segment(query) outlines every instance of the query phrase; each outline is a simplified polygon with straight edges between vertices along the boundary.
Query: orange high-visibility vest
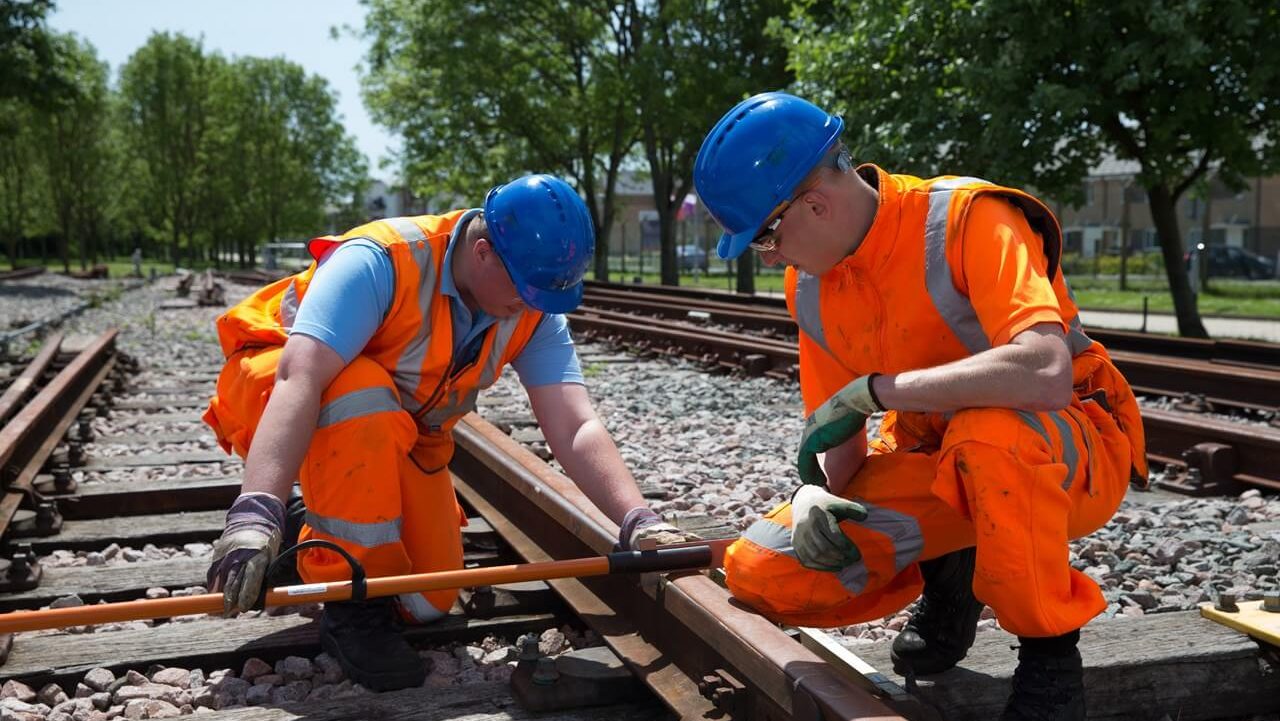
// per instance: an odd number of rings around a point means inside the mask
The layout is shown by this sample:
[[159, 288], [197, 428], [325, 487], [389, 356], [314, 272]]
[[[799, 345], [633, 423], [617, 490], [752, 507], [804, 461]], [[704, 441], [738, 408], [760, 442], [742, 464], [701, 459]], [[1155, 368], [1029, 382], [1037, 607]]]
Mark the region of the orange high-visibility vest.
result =
[[[983, 241], [983, 229], [967, 228], [968, 212], [976, 198], [995, 195], [1016, 206], [1042, 240], [1047, 274], [1052, 284], [1073, 359], [1075, 390], [1082, 398], [1105, 392], [1105, 402], [1130, 442], [1136, 474], [1146, 478], [1143, 426], [1132, 392], [1102, 346], [1085, 335], [1071, 292], [1059, 268], [1062, 234], [1056, 218], [1042, 202], [1021, 190], [999, 186], [977, 178], [948, 176], [926, 179], [888, 173], [869, 163], [858, 168], [860, 175], [875, 177], [880, 197], [872, 246], [864, 245], [821, 278], [787, 267], [785, 283], [788, 308], [800, 328], [802, 377], [822, 374], [805, 345], [814, 344], [846, 369], [849, 379], [875, 372], [889, 374], [942, 365], [993, 347], [969, 298], [961, 263], [963, 248]], [[946, 426], [942, 414], [895, 414], [901, 420], [911, 416], [935, 429]]]
[[[218, 318], [217, 327], [223, 354], [228, 358], [243, 349], [284, 344], [321, 256], [334, 246], [352, 238], [368, 238], [384, 246], [394, 266], [395, 288], [388, 314], [360, 354], [381, 365], [394, 379], [399, 398], [367, 398], [372, 405], [398, 405], [414, 417], [420, 437], [411, 455], [420, 468], [429, 472], [445, 467], [453, 453], [452, 429], [459, 418], [474, 408], [478, 391], [493, 384], [504, 366], [516, 358], [532, 336], [542, 316], [531, 309], [497, 322], [487, 330], [479, 353], [467, 362], [454, 358], [450, 299], [439, 292], [443, 261], [451, 236], [464, 226], [460, 223], [472, 213], [460, 209], [444, 215], [391, 218], [368, 223], [339, 236], [323, 236], [312, 240], [307, 247], [314, 260], [306, 270], [262, 288]], [[211, 420], [224, 448], [229, 448], [217, 424]], [[216, 419], [218, 399], [213, 399], [211, 418]]]

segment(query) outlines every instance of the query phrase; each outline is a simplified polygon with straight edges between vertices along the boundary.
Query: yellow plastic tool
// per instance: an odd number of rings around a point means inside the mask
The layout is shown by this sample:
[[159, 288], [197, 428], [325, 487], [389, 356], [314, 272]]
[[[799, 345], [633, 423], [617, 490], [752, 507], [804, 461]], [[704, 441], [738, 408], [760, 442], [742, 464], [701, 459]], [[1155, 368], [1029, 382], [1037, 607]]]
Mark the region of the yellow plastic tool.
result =
[[1200, 604], [1201, 616], [1240, 631], [1258, 640], [1280, 647], [1280, 612], [1264, 610], [1264, 601], [1246, 601], [1237, 603], [1238, 611], [1224, 611], [1217, 608], [1211, 603]]

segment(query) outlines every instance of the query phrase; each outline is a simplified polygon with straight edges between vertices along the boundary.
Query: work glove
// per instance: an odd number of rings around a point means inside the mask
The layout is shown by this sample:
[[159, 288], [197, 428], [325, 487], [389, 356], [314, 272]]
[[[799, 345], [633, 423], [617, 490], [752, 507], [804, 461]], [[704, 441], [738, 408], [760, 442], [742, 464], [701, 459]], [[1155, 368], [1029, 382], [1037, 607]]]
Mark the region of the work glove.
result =
[[878, 375], [873, 373], [856, 379], [830, 397], [807, 418], [801, 440], [797, 463], [800, 479], [807, 484], [825, 485], [827, 481], [816, 455], [825, 452], [846, 442], [864, 428], [867, 417], [884, 409], [875, 397], [871, 387], [871, 380]]
[[261, 593], [268, 568], [279, 552], [286, 510], [282, 501], [269, 493], [253, 492], [241, 494], [228, 511], [223, 533], [215, 543], [212, 563], [207, 574], [207, 586], [210, 591], [222, 590], [224, 601], [224, 613], [249, 611], [255, 606]]
[[791, 502], [792, 526], [792, 546], [801, 565], [812, 570], [837, 572], [862, 558], [859, 550], [839, 528], [840, 520], [862, 521], [867, 517], [867, 510], [861, 504], [833, 495], [820, 486], [805, 484], [798, 489]]
[[701, 537], [691, 532], [682, 530], [664, 522], [658, 514], [646, 507], [640, 506], [629, 511], [621, 524], [618, 544], [621, 550], [626, 551], [636, 550], [638, 543], [645, 539], [653, 539], [659, 545], [664, 545], [702, 540]]

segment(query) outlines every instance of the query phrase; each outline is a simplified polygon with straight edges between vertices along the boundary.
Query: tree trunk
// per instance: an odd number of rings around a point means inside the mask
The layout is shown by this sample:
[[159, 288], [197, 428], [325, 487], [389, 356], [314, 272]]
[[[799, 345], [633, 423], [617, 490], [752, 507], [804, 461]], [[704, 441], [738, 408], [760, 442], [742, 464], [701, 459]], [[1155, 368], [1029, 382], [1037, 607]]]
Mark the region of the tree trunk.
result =
[[675, 237], [676, 225], [673, 210], [668, 202], [667, 207], [658, 207], [660, 236], [660, 281], [662, 285], [679, 286], [679, 272], [675, 247]]
[[1127, 264], [1130, 253], [1130, 192], [1132, 181], [1125, 181], [1121, 190], [1122, 196], [1121, 237], [1120, 252], [1121, 250], [1119, 281], [1119, 290], [1123, 291], [1127, 290]]
[[750, 294], [754, 294], [755, 290], [754, 277], [755, 279], [755, 252], [749, 249], [737, 259], [736, 282], [736, 291], [740, 293]]
[[1200, 316], [1185, 267], [1183, 243], [1179, 235], [1175, 204], [1175, 199], [1167, 187], [1160, 185], [1146, 187], [1151, 215], [1156, 228], [1160, 244], [1170, 291], [1173, 299], [1180, 335], [1207, 339], [1208, 335]]

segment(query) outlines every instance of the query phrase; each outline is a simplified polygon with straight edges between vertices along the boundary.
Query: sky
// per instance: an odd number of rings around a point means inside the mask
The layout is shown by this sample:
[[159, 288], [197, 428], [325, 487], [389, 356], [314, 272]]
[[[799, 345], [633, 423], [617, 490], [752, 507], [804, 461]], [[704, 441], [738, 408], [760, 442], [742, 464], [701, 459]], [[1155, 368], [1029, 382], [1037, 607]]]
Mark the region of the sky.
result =
[[355, 0], [163, 0], [58, 0], [49, 18], [49, 27], [62, 32], [72, 32], [94, 44], [100, 58], [110, 64], [114, 81], [122, 64], [156, 31], [169, 31], [203, 39], [205, 51], [217, 51], [226, 56], [283, 57], [302, 66], [307, 73], [325, 77], [338, 96], [338, 112], [347, 130], [370, 163], [373, 177], [386, 177], [393, 171], [381, 168], [381, 162], [396, 145], [391, 133], [373, 123], [361, 100], [356, 66], [364, 55], [364, 43], [344, 32], [336, 40], [330, 37], [331, 26], [363, 28], [364, 8]]

